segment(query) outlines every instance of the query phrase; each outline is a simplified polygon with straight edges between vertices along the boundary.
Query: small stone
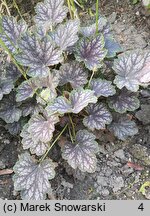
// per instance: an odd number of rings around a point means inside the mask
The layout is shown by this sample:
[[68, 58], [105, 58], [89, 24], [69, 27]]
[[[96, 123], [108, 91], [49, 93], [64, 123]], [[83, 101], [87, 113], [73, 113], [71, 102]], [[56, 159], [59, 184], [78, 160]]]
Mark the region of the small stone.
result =
[[10, 144], [10, 142], [7, 138], [5, 141], [4, 139], [4, 144]]
[[5, 169], [6, 167], [6, 166], [4, 162], [5, 161], [0, 160], [0, 169]]
[[103, 186], [107, 186], [108, 185], [107, 181], [108, 183], [108, 178], [107, 177], [99, 176], [98, 175], [97, 180], [98, 185]]
[[123, 150], [121, 149], [120, 149], [115, 152], [114, 153], [115, 157], [119, 158], [123, 160], [127, 159], [126, 158]]
[[114, 12], [108, 17], [108, 19], [110, 23], [114, 23], [116, 20], [117, 14], [118, 13]]
[[138, 17], [140, 14], [140, 12], [138, 11], [135, 13]]
[[103, 189], [105, 190], [102, 190], [101, 194], [104, 196], [108, 196], [110, 193], [108, 189]]
[[119, 177], [113, 176], [110, 180], [110, 185], [113, 189], [114, 194], [115, 193], [121, 189], [123, 186], [124, 188], [124, 181], [122, 177], [120, 175]]

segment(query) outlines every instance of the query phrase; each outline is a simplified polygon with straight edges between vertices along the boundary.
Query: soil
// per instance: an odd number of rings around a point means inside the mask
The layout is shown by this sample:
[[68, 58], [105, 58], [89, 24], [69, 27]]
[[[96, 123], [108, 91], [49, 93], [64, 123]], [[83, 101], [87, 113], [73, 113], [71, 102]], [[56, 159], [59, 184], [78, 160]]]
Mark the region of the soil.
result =
[[[146, 188], [146, 193], [143, 195], [139, 190], [144, 183], [150, 181], [150, 112], [150, 89], [148, 88], [140, 90], [140, 95], [141, 107], [133, 115], [137, 122], [139, 129], [139, 133], [132, 138], [124, 142], [118, 140], [113, 137], [109, 136], [103, 132], [97, 132], [97, 136], [99, 140], [99, 152], [97, 156], [98, 160], [97, 169], [95, 173], [86, 175], [78, 170], [74, 173], [72, 169], [61, 159], [58, 159], [57, 175], [54, 180], [52, 180], [53, 197], [48, 196], [48, 199], [103, 199], [108, 200], [112, 199], [119, 200], [129, 200], [150, 199], [150, 188]], [[122, 45], [125, 50], [139, 48], [140, 49], [150, 48], [150, 16], [140, 3], [133, 5], [131, 0], [108, 0], [101, 1], [100, 10], [108, 18], [112, 25], [117, 39]], [[12, 169], [18, 158], [18, 156], [22, 151], [20, 139], [12, 137], [7, 131], [0, 127], [0, 170], [8, 169]], [[20, 199], [19, 194], [13, 190], [12, 174], [0, 175], [0, 199]], [[54, 147], [52, 154], [58, 158], [58, 147]], [[32, 12], [29, 6], [26, 10], [28, 1], [26, 3], [24, 10], [31, 15]], [[89, 1], [90, 3], [89, 7], [94, 10], [95, 5], [92, 3], [96, 1]], [[34, 6], [35, 0], [31, 2], [30, 6]]]

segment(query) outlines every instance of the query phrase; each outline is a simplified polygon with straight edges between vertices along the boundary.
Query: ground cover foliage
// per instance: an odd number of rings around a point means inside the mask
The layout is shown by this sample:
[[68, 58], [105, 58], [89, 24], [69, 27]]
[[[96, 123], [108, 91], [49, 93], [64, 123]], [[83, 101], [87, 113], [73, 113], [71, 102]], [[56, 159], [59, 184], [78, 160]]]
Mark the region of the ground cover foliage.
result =
[[34, 25], [30, 26], [22, 19], [18, 20], [14, 17], [2, 15], [0, 22], [0, 44], [2, 48], [8, 55], [7, 61], [0, 71], [0, 118], [5, 122], [4, 125], [11, 134], [21, 136], [23, 148], [25, 152], [19, 156], [19, 159], [14, 168], [15, 173], [13, 177], [15, 190], [21, 191], [21, 199], [33, 199], [35, 200], [46, 199], [46, 194], [51, 192], [50, 180], [55, 177], [55, 172], [56, 164], [50, 157], [51, 148], [58, 144], [58, 140], [64, 139], [60, 146], [61, 156], [73, 169], [91, 173], [95, 172], [97, 161], [96, 154], [99, 150], [99, 145], [94, 134], [94, 130], [104, 130], [109, 131], [114, 134], [117, 138], [123, 141], [139, 132], [134, 119], [131, 115], [133, 111], [139, 108], [138, 92], [139, 88], [148, 86], [150, 79], [150, 50], [132, 50], [124, 52], [120, 44], [116, 41], [111, 27], [107, 20], [104, 16], [99, 15], [97, 24], [94, 17], [90, 19], [86, 26], [82, 22], [77, 15], [70, 19], [68, 7], [65, 4], [64, 0], [46, 0], [37, 4], [35, 8]]

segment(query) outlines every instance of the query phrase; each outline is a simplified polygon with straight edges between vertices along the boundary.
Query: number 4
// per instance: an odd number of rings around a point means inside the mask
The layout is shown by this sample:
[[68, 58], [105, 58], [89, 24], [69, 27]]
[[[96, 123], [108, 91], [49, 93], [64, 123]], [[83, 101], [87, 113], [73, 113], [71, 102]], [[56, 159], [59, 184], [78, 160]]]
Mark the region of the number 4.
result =
[[143, 211], [144, 209], [143, 203], [141, 203], [138, 208], [139, 210]]

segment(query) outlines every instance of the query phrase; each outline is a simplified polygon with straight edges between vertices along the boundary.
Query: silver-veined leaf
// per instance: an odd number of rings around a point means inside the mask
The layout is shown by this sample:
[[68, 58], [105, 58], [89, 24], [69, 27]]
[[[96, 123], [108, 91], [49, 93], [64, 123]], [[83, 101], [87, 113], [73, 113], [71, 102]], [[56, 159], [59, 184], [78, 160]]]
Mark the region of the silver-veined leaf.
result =
[[102, 96], [106, 97], [114, 95], [116, 92], [115, 87], [113, 86], [111, 81], [108, 81], [104, 79], [96, 78], [98, 79], [92, 79], [90, 83], [90, 87], [94, 92], [95, 96], [99, 97]]
[[104, 104], [100, 103], [95, 103], [97, 104], [89, 104], [87, 108], [86, 109], [86, 110], [88, 114], [88, 116], [86, 116], [83, 120], [83, 124], [91, 130], [93, 131], [95, 129], [99, 129], [97, 130], [104, 129], [105, 129], [105, 125], [108, 124], [110, 124], [112, 120], [112, 116], [110, 112], [108, 110]]
[[13, 81], [10, 79], [1, 79], [0, 82], [0, 101], [3, 97], [3, 95], [9, 94], [14, 87]]
[[52, 66], [61, 62], [63, 58], [62, 59], [62, 54], [60, 50], [57, 48], [55, 48], [49, 36], [47, 36], [40, 41], [36, 35], [27, 33], [26, 32], [19, 42], [20, 53], [17, 55], [16, 56], [17, 61], [21, 64], [25, 66], [29, 66], [30, 68], [27, 72], [28, 75], [34, 77], [44, 77], [49, 75], [49, 70], [48, 66]]
[[59, 123], [59, 119], [57, 115], [52, 115], [49, 117], [43, 116], [40, 114], [36, 114], [38, 115], [33, 115], [29, 121], [29, 126], [28, 130], [31, 135], [33, 140], [38, 141], [44, 142], [44, 143], [48, 142], [52, 139], [54, 130], [55, 130], [55, 125], [58, 121]]
[[67, 142], [62, 148], [62, 157], [68, 162], [71, 167], [75, 169], [78, 168], [83, 172], [87, 172], [91, 173], [95, 172], [97, 160], [95, 154], [98, 150], [98, 144], [95, 140], [96, 137], [91, 133], [86, 130], [81, 130], [77, 132], [76, 137], [75, 143]]
[[18, 135], [20, 132], [22, 128], [21, 122], [22, 123], [20, 120], [18, 122], [14, 122], [12, 123], [6, 124], [5, 129], [9, 131], [10, 134], [14, 135]]
[[101, 67], [102, 65], [102, 61], [105, 57], [107, 53], [107, 52], [104, 48], [105, 42], [104, 44], [104, 39], [103, 35], [100, 35], [96, 36], [88, 38], [82, 38], [79, 42], [77, 46], [75, 56], [77, 60], [77, 61], [82, 62], [82, 61], [84, 62], [86, 67], [90, 70], [95, 70]]
[[36, 141], [38, 140], [33, 139], [30, 133], [28, 132], [29, 124], [26, 124], [23, 128], [23, 129], [20, 135], [23, 139], [22, 138], [23, 149], [30, 149], [30, 150], [32, 154], [36, 154], [38, 156], [43, 155], [46, 151], [47, 150], [49, 145], [48, 144], [48, 143], [41, 142], [40, 140]]
[[27, 99], [28, 98], [34, 97], [33, 96], [35, 93], [37, 89], [36, 80], [32, 78], [30, 79], [25, 81], [21, 83], [17, 89], [16, 100], [17, 101], [23, 101]]
[[121, 89], [124, 87], [125, 87], [129, 90], [135, 92], [138, 90], [139, 86], [147, 83], [150, 82], [150, 52], [148, 51], [142, 51], [136, 50], [138, 51], [129, 51], [120, 55], [118, 59], [114, 61], [114, 65], [113, 68], [117, 75], [116, 76], [114, 82], [117, 86], [120, 90]]
[[73, 62], [62, 64], [62, 65], [59, 70], [59, 82], [60, 80], [59, 85], [61, 86], [69, 82], [73, 88], [83, 87], [87, 82], [88, 73], [78, 62], [72, 61]]
[[129, 91], [125, 89], [124, 88], [121, 92], [109, 98], [109, 107], [113, 109], [117, 112], [121, 113], [125, 113], [127, 111], [133, 111], [139, 108], [140, 104], [140, 103], [137, 97], [134, 93]]
[[6, 73], [5, 77], [8, 79], [14, 80], [13, 81], [13, 82], [17, 81], [20, 76], [21, 78], [21, 73], [20, 72], [16, 66], [14, 64], [10, 63], [6, 68]]
[[133, 136], [138, 133], [138, 129], [134, 121], [131, 120], [126, 117], [122, 116], [117, 116], [117, 118], [115, 118], [113, 122], [109, 125], [109, 130], [113, 133], [114, 133], [115, 136], [121, 140], [126, 140], [129, 136]]
[[70, 94], [69, 99], [66, 98], [61, 96], [61, 97], [56, 98], [52, 104], [48, 105], [46, 109], [49, 115], [53, 113], [57, 112], [61, 114], [73, 112], [71, 113], [78, 113], [90, 103], [95, 103], [97, 102], [97, 98], [98, 97], [94, 96], [93, 91], [89, 90], [85, 90], [82, 88], [81, 88], [73, 90]]
[[9, 16], [2, 16], [1, 24], [1, 28], [0, 37], [3, 42], [4, 42], [7, 47], [11, 52], [15, 52], [18, 47], [18, 41], [21, 37], [22, 34], [24, 34], [27, 28], [27, 26], [24, 20], [19, 20], [21, 21], [17, 22], [16, 18]]
[[65, 24], [59, 25], [56, 31], [52, 36], [53, 40], [54, 40], [58, 47], [60, 47], [60, 49], [64, 51], [69, 47], [73, 46], [78, 40], [78, 35], [77, 35], [79, 28], [80, 23], [79, 20], [71, 20], [69, 21]]
[[17, 122], [20, 118], [22, 114], [22, 112], [20, 108], [17, 107], [21, 104], [16, 103], [15, 93], [13, 92], [10, 93], [10, 94], [2, 98], [4, 99], [1, 100], [0, 113], [0, 118], [2, 118], [6, 123], [10, 123]]
[[[85, 27], [81, 27], [80, 30], [81, 34], [85, 36], [85, 37], [89, 37], [96, 34], [96, 23], [92, 23], [96, 20], [93, 20], [91, 25]], [[106, 26], [107, 22], [107, 19], [104, 17], [100, 16], [98, 20], [98, 30], [99, 32], [102, 31], [104, 26]]]
[[[105, 17], [100, 16], [99, 20], [98, 21], [98, 34], [103, 34], [105, 43], [105, 48], [108, 52], [107, 51], [107, 56], [108, 58], [116, 56], [116, 54], [123, 51], [122, 47], [121, 46], [114, 38], [113, 34], [112, 29], [109, 23]], [[84, 37], [89, 37], [96, 34], [96, 25], [95, 20], [92, 21], [94, 22], [90, 25], [86, 27], [82, 27], [80, 31], [82, 35], [86, 36]]]
[[40, 163], [39, 163], [32, 158], [29, 153], [26, 152], [19, 157], [19, 161], [15, 164], [14, 169], [15, 174], [13, 177], [15, 191], [21, 191], [21, 197], [22, 199], [31, 200], [42, 200], [46, 198], [46, 194], [51, 188], [51, 186], [49, 180], [54, 178], [55, 174], [55, 170], [54, 172], [55, 167], [54, 163], [49, 159], [45, 160]]
[[38, 113], [43, 111], [43, 110], [42, 106], [38, 104], [35, 98], [32, 98], [24, 101], [23, 102], [20, 107], [21, 107], [22, 112], [22, 116], [25, 117], [31, 114], [31, 115], [38, 114]]
[[65, 6], [64, 5], [64, 0], [44, 0], [44, 2], [41, 2], [36, 5], [35, 10], [36, 14], [35, 19], [35, 21], [38, 26], [42, 26], [42, 28], [48, 29], [47, 30], [51, 28], [57, 24], [62, 22], [66, 16], [68, 11], [67, 7]]

